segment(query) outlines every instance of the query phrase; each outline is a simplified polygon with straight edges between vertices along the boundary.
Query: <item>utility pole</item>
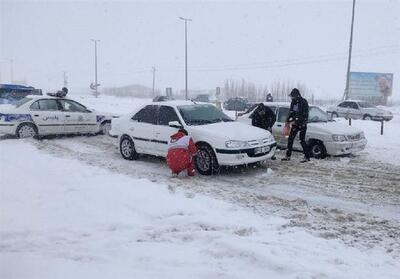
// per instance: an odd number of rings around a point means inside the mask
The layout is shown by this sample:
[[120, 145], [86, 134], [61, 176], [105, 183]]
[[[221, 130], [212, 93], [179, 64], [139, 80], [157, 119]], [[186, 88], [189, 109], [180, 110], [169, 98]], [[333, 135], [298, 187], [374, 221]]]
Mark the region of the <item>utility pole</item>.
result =
[[349, 96], [349, 86], [350, 76], [351, 62], [352, 50], [353, 32], [354, 23], [355, 7], [356, 0], [353, 0], [352, 13], [351, 29], [350, 36], [349, 48], [348, 61], [347, 74], [346, 79], [346, 83], [344, 95], [344, 100], [347, 100]]
[[155, 78], [156, 68], [154, 67], [152, 67], [153, 78], [152, 89], [152, 96], [154, 99], [155, 95]]
[[101, 84], [98, 84], [98, 80], [97, 67], [97, 42], [101, 41], [96, 39], [92, 39], [90, 40], [94, 42], [95, 51], [94, 56], [95, 54], [95, 83], [92, 88], [93, 90], [94, 88], [95, 92], [94, 94], [96, 98], [97, 98], [99, 94], [98, 91], [98, 86]]
[[185, 22], [185, 99], [188, 100], [188, 84], [187, 73], [188, 75], [187, 66], [187, 23], [188, 21], [192, 21], [192, 19], [180, 17], [178, 18], [182, 20]]
[[68, 85], [68, 80], [67, 73], [65, 70], [63, 73], [63, 83], [64, 87], [66, 87], [67, 89]]

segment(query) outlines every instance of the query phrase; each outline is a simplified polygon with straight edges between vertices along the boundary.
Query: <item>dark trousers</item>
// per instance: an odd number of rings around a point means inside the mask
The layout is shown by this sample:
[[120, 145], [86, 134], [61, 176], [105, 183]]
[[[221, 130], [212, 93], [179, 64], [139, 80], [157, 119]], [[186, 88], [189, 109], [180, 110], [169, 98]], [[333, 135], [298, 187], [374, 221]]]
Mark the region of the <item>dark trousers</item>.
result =
[[299, 131], [300, 133], [300, 142], [303, 149], [303, 152], [306, 158], [310, 158], [309, 149], [305, 139], [307, 128], [306, 124], [305, 126], [292, 126], [289, 136], [288, 141], [286, 156], [289, 157], [291, 157], [293, 147], [293, 143], [296, 136]]

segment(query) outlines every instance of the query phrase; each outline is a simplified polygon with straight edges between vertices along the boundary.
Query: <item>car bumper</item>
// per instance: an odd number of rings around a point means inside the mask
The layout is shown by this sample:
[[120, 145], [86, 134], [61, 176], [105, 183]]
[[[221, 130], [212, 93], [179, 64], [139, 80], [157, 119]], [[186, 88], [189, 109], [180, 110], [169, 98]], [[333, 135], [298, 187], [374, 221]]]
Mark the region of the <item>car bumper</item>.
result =
[[349, 142], [351, 141], [341, 142], [330, 142], [324, 143], [328, 154], [333, 156], [340, 155], [355, 153], [361, 151], [365, 149], [367, 142], [366, 138], [361, 140], [355, 141]]
[[256, 154], [256, 149], [261, 147], [242, 149], [231, 150], [233, 149], [216, 149], [216, 154], [219, 165], [231, 166], [248, 164], [262, 161], [272, 158], [275, 153], [277, 143], [275, 143], [268, 145], [262, 147], [268, 147], [266, 152]]
[[373, 115], [372, 120], [377, 121], [389, 121], [393, 119], [393, 115], [389, 116], [391, 115], [387, 115], [383, 116], [374, 116]]
[[8, 123], [0, 123], [0, 134], [15, 134], [17, 124], [16, 126], [16, 124]]

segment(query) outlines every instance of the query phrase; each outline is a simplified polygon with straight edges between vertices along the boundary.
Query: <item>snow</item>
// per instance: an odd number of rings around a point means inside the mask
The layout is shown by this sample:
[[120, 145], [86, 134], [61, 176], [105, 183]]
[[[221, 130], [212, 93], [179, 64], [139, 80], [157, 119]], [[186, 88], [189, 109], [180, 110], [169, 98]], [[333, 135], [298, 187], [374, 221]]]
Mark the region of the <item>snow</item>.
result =
[[[290, 227], [287, 220], [276, 217], [262, 217], [243, 207], [201, 195], [171, 188], [164, 183], [154, 183], [146, 179], [139, 179], [84, 164], [79, 161], [54, 157], [36, 148], [30, 140], [0, 140], [0, 192], [0, 278], [209, 278], [365, 278], [397, 278], [400, 264], [379, 248], [364, 250], [349, 247], [340, 241], [316, 237], [298, 228]], [[266, 176], [273, 175], [272, 171], [267, 171]], [[172, 183], [177, 178], [169, 178]]]
[[[400, 146], [399, 142], [400, 136], [400, 107], [381, 107], [392, 112], [394, 117], [391, 121], [385, 122], [383, 123], [384, 127], [384, 131], [383, 135], [380, 134], [381, 130], [381, 122], [377, 121], [355, 120], [350, 121], [352, 126], [363, 130], [368, 141], [366, 148], [361, 154], [366, 156], [371, 159], [375, 159], [384, 163], [389, 163], [395, 165], [400, 166]], [[335, 120], [340, 123], [349, 124], [348, 120], [341, 118]]]

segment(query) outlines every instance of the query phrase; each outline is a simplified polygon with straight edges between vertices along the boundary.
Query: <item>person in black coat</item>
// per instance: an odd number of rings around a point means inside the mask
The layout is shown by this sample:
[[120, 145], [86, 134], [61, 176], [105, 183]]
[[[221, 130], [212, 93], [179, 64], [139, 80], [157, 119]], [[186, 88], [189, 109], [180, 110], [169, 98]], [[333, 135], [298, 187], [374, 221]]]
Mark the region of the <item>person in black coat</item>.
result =
[[300, 142], [303, 149], [304, 159], [300, 162], [305, 162], [310, 161], [310, 155], [309, 148], [305, 140], [306, 133], [307, 129], [308, 116], [309, 112], [309, 108], [307, 100], [302, 97], [298, 89], [296, 87], [291, 91], [290, 96], [292, 100], [291, 102], [289, 114], [286, 123], [290, 123], [292, 126], [289, 135], [287, 148], [286, 157], [281, 160], [289, 161], [292, 153], [293, 143], [295, 138], [298, 132], [300, 132]]
[[273, 102], [273, 97], [271, 93], [268, 93], [266, 97], [266, 102]]
[[[272, 134], [272, 127], [274, 124], [276, 120], [276, 116], [273, 110], [267, 106], [266, 106], [262, 103], [261, 102], [255, 110], [252, 116], [252, 126], [254, 126], [268, 131]], [[270, 159], [274, 160], [277, 158], [274, 156]]]

